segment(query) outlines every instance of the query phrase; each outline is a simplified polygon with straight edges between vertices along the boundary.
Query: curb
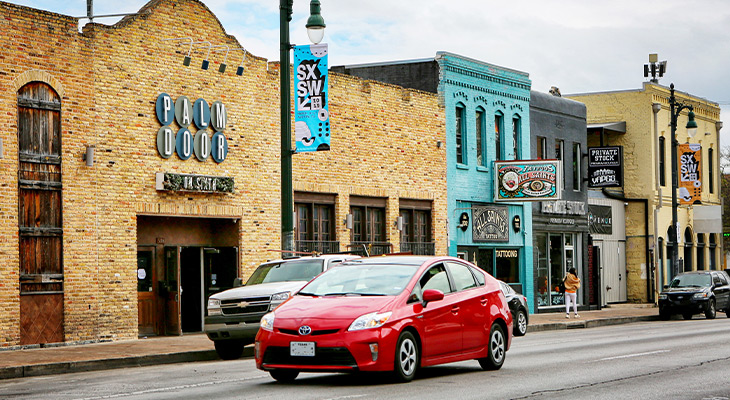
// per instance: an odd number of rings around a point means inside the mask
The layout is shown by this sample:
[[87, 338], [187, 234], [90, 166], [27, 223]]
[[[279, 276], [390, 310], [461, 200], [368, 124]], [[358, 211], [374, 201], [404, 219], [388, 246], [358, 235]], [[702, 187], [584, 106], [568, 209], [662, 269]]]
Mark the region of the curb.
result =
[[536, 332], [554, 330], [556, 330], [590, 328], [631, 323], [637, 322], [654, 321], [660, 320], [658, 315], [645, 315], [647, 316], [616, 317], [581, 321], [561, 322], [547, 323], [536, 325], [529, 325], [527, 332]]

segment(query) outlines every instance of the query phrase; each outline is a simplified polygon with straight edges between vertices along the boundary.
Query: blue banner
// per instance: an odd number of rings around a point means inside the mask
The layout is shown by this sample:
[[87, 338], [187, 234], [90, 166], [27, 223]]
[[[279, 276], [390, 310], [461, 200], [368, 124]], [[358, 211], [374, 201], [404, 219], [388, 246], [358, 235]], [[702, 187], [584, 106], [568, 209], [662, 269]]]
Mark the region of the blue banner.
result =
[[327, 44], [296, 46], [294, 47], [295, 124], [296, 152], [303, 152], [330, 150], [330, 128], [327, 96], [328, 84], [328, 49]]

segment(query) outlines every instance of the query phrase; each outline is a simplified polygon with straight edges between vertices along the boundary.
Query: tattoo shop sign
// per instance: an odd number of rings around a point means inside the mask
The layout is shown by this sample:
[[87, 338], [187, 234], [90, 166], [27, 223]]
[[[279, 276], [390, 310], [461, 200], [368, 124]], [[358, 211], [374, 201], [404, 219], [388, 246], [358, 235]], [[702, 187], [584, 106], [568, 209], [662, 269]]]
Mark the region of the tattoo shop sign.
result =
[[507, 206], [472, 206], [473, 221], [472, 230], [472, 238], [474, 242], [509, 242], [509, 215]]
[[330, 149], [330, 131], [327, 95], [328, 85], [328, 44], [294, 46], [294, 69], [295, 73], [294, 82], [296, 90], [295, 103], [295, 124], [296, 152], [302, 152], [325, 151]]
[[495, 202], [502, 202], [527, 201], [557, 200], [560, 196], [559, 182], [563, 182], [560, 172], [562, 163], [557, 160], [537, 160], [535, 161], [503, 161], [495, 162]]
[[588, 147], [588, 186], [592, 188], [613, 187], [619, 187], [623, 186], [623, 169], [622, 165], [623, 159], [622, 146], [606, 146], [602, 147]]

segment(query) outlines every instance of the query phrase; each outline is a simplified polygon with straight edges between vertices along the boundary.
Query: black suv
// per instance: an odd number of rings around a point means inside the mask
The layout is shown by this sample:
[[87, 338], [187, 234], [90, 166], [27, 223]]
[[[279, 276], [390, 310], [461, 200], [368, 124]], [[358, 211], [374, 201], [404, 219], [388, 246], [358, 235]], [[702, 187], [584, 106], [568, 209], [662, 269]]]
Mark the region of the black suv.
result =
[[695, 313], [704, 313], [707, 319], [715, 318], [717, 310], [724, 311], [730, 319], [730, 277], [725, 271], [696, 271], [679, 274], [669, 284], [664, 286], [664, 290], [660, 293], [658, 302], [660, 319], [668, 320], [672, 314], [681, 314], [686, 319], [691, 319]]

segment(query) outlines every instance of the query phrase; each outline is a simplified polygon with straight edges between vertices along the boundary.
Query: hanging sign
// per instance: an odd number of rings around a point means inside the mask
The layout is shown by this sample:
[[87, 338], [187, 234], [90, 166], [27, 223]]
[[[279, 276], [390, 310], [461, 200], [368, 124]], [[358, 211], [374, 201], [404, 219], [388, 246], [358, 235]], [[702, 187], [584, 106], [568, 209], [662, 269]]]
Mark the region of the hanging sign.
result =
[[589, 225], [589, 230], [591, 234], [601, 234], [612, 235], [612, 208], [609, 206], [594, 205], [590, 204], [588, 207], [589, 217], [588, 215]]
[[611, 187], [619, 187], [623, 186], [623, 170], [622, 163], [623, 159], [622, 146], [606, 146], [602, 147], [588, 147], [588, 186], [592, 188]]
[[693, 204], [698, 201], [701, 201], [702, 182], [701, 181], [701, 145], [685, 143], [678, 146], [679, 172], [679, 185], [678, 196], [681, 204]]
[[296, 152], [326, 151], [330, 149], [330, 128], [327, 96], [328, 86], [328, 49], [327, 44], [294, 46], [295, 123]]
[[558, 200], [561, 192], [558, 183], [562, 181], [560, 174], [560, 168], [561, 162], [557, 160], [540, 160], [536, 161], [501, 161], [495, 162], [495, 201], [500, 202], [551, 200]]
[[507, 206], [472, 206], [473, 221], [472, 230], [472, 238], [474, 242], [509, 242], [509, 214]]

